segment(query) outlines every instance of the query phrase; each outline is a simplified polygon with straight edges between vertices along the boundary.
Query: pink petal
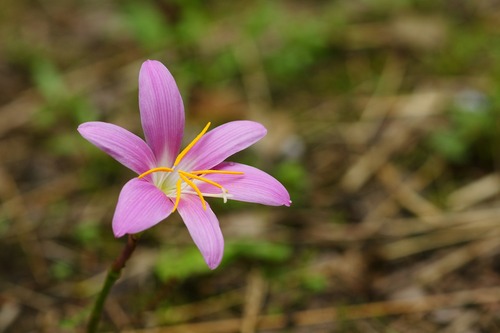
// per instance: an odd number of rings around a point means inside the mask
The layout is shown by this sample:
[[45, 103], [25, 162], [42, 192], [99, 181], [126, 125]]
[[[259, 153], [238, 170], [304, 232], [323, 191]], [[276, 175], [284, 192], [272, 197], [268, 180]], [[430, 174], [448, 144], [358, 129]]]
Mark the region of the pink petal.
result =
[[[230, 162], [224, 162], [215, 167], [216, 170], [237, 171], [245, 172], [243, 175], [213, 174], [207, 174], [205, 177], [218, 183], [227, 189], [230, 195], [229, 199], [248, 202], [258, 203], [266, 205], [277, 206], [284, 205], [289, 207], [291, 203], [289, 193], [281, 183], [273, 177], [266, 173], [256, 168], [247, 165]], [[220, 189], [207, 183], [200, 183], [198, 186], [201, 191], [205, 193], [220, 193]]]
[[248, 147], [256, 142], [266, 135], [267, 131], [264, 126], [256, 122], [248, 121], [233, 121], [220, 126], [205, 134], [185, 156], [180, 164], [180, 168], [184, 170], [202, 170], [209, 169], [222, 162], [228, 157]]
[[152, 227], [170, 215], [173, 208], [173, 204], [169, 198], [153, 184], [142, 179], [134, 178], [125, 184], [120, 193], [112, 224], [113, 230], [116, 237], [120, 237], [126, 234], [133, 234], [138, 233]]
[[103, 122], [87, 122], [79, 125], [78, 130], [83, 137], [103, 151], [125, 166], [139, 174], [144, 172], [155, 166], [156, 162], [154, 155], [149, 146], [140, 138], [134, 134], [116, 125]]
[[148, 60], [142, 64], [139, 76], [139, 104], [142, 124], [145, 135], [146, 141], [150, 146], [156, 157], [160, 166], [171, 166], [180, 149], [183, 133], [185, 120], [183, 102], [178, 88], [174, 79], [168, 70], [162, 63], [152, 60]]
[[209, 206], [204, 210], [198, 197], [193, 195], [184, 195], [181, 199], [178, 208], [180, 214], [195, 244], [196, 244], [210, 269], [215, 269], [220, 263], [223, 255], [224, 245], [224, 239], [217, 218]]

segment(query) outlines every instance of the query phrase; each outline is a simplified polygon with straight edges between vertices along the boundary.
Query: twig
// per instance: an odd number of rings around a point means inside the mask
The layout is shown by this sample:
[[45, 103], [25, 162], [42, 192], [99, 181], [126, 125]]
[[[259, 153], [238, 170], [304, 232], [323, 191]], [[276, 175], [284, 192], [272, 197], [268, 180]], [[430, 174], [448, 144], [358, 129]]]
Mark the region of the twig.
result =
[[402, 104], [397, 106], [397, 113], [404, 121], [400, 121], [392, 124], [384, 133], [377, 144], [356, 160], [348, 169], [341, 181], [341, 187], [349, 192], [355, 192], [361, 188], [371, 177], [374, 173], [380, 169], [394, 153], [406, 149], [415, 132], [428, 131], [430, 127], [426, 121], [429, 115], [438, 113], [442, 111], [442, 105], [446, 97], [443, 92], [437, 93], [433, 92], [421, 91], [410, 96], [407, 100], [403, 100]]
[[[486, 304], [500, 301], [500, 287], [460, 291], [452, 293], [434, 295], [423, 297], [385, 301], [345, 306], [323, 308], [296, 312], [290, 316], [282, 314], [262, 316], [257, 328], [261, 330], [272, 330], [283, 329], [291, 321], [295, 326], [300, 327], [329, 324], [342, 321], [406, 314], [431, 311], [442, 308], [449, 308], [475, 304]], [[198, 332], [209, 333], [213, 332], [222, 333], [228, 333], [237, 332], [241, 326], [241, 319], [237, 318], [172, 326], [129, 331], [122, 331], [122, 333], [179, 333], [189, 332], [194, 333]]]
[[458, 248], [444, 255], [443, 257], [436, 259], [424, 266], [414, 274], [417, 280], [426, 285], [434, 283], [440, 279], [445, 275], [462, 267], [471, 261], [486, 256], [490, 256], [493, 254], [498, 252], [500, 245], [498, 238], [491, 238], [493, 239], [479, 240]]
[[387, 260], [394, 260], [426, 251], [470, 241], [481, 239], [489, 239], [493, 238], [498, 239], [498, 233], [490, 231], [492, 227], [488, 226], [485, 228], [465, 230], [454, 229], [450, 229], [431, 233], [399, 240], [385, 245], [382, 245], [379, 250], [381, 257]]
[[0, 167], [0, 199], [3, 201], [11, 200], [11, 205], [6, 207], [4, 204], [0, 204], [1, 211], [4, 211], [15, 222], [12, 226], [13, 233], [25, 254], [33, 276], [37, 282], [46, 282], [48, 277], [48, 269], [46, 261], [41, 254], [43, 253], [41, 244], [36, 234], [31, 229], [36, 228], [27, 214], [26, 202], [14, 178]]
[[[439, 176], [442, 172], [444, 167], [444, 163], [442, 159], [431, 155], [419, 169], [409, 176], [405, 183], [409, 187], [415, 191], [421, 191]], [[399, 204], [396, 202], [395, 193], [390, 192], [387, 197], [368, 212], [363, 221], [367, 222], [383, 218], [388, 218], [396, 215], [400, 208]]]
[[404, 181], [400, 171], [392, 163], [388, 163], [380, 169], [377, 174], [378, 178], [389, 193], [392, 193], [395, 198], [401, 205], [421, 218], [425, 223], [426, 217], [440, 215], [440, 209], [424, 198], [414, 189]]
[[243, 318], [241, 322], [241, 333], [251, 333], [255, 332], [258, 323], [258, 319], [267, 288], [267, 284], [262, 275], [261, 272], [256, 269], [249, 273], [247, 288], [245, 298], [245, 302], [244, 313]]
[[448, 196], [448, 203], [452, 210], [458, 211], [463, 210], [483, 201], [496, 196], [500, 194], [500, 174], [492, 173], [474, 181], [456, 190]]

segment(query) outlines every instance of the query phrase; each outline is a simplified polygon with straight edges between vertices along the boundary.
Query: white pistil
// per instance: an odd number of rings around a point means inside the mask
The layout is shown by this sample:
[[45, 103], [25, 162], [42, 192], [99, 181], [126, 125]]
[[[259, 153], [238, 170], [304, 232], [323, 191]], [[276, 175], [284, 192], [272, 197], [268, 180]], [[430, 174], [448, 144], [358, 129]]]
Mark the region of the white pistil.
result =
[[[226, 192], [225, 194], [223, 193], [218, 194], [216, 193], [202, 193], [204, 197], [221, 198], [222, 198], [224, 203], [228, 202], [227, 201], [227, 199], [230, 199], [234, 196], [231, 194]], [[193, 191], [187, 190], [185, 190], [181, 193], [188, 194], [197, 195], [197, 193]]]

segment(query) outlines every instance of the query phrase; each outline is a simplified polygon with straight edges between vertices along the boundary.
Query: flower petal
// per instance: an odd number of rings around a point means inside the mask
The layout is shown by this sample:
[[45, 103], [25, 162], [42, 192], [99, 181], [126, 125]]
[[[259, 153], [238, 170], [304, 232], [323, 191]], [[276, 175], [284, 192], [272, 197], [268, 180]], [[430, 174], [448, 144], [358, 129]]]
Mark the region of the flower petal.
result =
[[123, 128], [113, 124], [102, 122], [87, 122], [82, 124], [78, 127], [78, 131], [83, 137], [103, 151], [125, 166], [139, 174], [144, 172], [155, 166], [156, 162], [154, 155], [149, 146], [139, 137]]
[[134, 234], [145, 230], [155, 225], [170, 215], [173, 208], [173, 204], [169, 198], [153, 184], [142, 179], [134, 178], [125, 184], [120, 193], [112, 224], [113, 230], [116, 237], [120, 237], [126, 234]]
[[184, 157], [180, 164], [180, 169], [184, 170], [209, 169], [222, 162], [228, 157], [248, 147], [256, 142], [266, 135], [267, 131], [264, 126], [259, 123], [251, 121], [233, 121], [217, 127], [203, 136]]
[[178, 206], [178, 210], [195, 244], [196, 244], [210, 269], [215, 269], [220, 263], [222, 259], [224, 247], [224, 241], [217, 217], [208, 205], [206, 210], [204, 210], [198, 197], [191, 195], [183, 195]]
[[[217, 174], [208, 174], [204, 177], [218, 183], [224, 187], [230, 195], [229, 199], [248, 202], [258, 203], [266, 205], [277, 206], [283, 205], [290, 206], [291, 202], [289, 193], [281, 183], [273, 177], [266, 173], [256, 168], [243, 164], [231, 162], [224, 162], [213, 168], [214, 170], [237, 171], [245, 172], [243, 175]], [[201, 192], [206, 193], [212, 193], [216, 194], [220, 193], [220, 189], [208, 183], [199, 183], [198, 186]]]
[[179, 151], [182, 139], [185, 119], [183, 102], [179, 90], [173, 77], [165, 66], [160, 62], [152, 60], [148, 60], [142, 64], [139, 76], [139, 105], [142, 124], [146, 140], [156, 157], [160, 166], [171, 166]]

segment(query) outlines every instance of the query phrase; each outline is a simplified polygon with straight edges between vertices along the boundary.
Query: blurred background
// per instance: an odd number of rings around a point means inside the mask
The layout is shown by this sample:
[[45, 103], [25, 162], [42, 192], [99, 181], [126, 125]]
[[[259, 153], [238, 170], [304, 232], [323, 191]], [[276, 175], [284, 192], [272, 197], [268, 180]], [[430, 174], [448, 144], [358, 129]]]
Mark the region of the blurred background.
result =
[[112, 237], [111, 221], [120, 188], [135, 175], [79, 136], [75, 128], [84, 121], [97, 120], [115, 123], [143, 137], [137, 105], [137, 78], [142, 61], [157, 58], [171, 70], [183, 95], [187, 117], [186, 140], [190, 141], [209, 120], [217, 124], [237, 119], [259, 120], [270, 133], [258, 144], [230, 159], [259, 167], [278, 178], [288, 189], [294, 202], [290, 208], [208, 200], [219, 217], [226, 240], [224, 261], [215, 271], [209, 271], [177, 214], [143, 234], [137, 249], [107, 301], [101, 327], [102, 332], [500, 332], [500, 52], [500, 1], [491, 0], [269, 1], [150, 0], [146, 1], [2, 0], [0, 10], [0, 332], [81, 332], [109, 265], [120, 252], [125, 240]]

